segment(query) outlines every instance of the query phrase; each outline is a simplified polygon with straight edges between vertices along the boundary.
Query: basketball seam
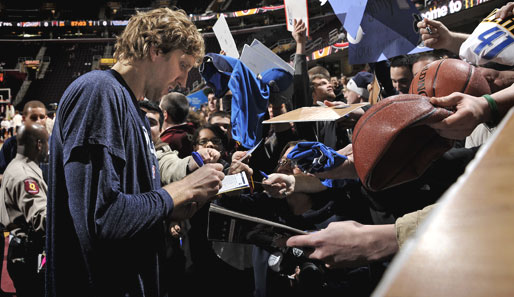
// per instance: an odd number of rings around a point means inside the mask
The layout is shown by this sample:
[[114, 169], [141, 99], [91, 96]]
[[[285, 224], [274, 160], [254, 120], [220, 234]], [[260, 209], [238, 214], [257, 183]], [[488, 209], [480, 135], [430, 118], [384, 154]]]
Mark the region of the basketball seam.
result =
[[465, 84], [461, 92], [462, 93], [467, 93], [465, 92], [470, 81], [473, 73], [473, 66], [468, 64], [469, 66], [468, 76]]
[[436, 94], [436, 87], [437, 77], [439, 69], [443, 63], [444, 63], [446, 59], [443, 59], [439, 64], [437, 68], [433, 79], [432, 86], [432, 91], [433, 97], [437, 97]]

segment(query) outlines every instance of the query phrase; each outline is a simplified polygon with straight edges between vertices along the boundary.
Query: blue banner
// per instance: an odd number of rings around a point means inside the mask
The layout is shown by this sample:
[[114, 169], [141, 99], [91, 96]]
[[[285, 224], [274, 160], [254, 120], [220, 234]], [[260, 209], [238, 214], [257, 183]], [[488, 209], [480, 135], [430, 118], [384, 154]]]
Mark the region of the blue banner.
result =
[[[414, 52], [429, 50], [429, 48], [417, 47], [421, 40], [416, 25], [417, 21], [421, 19], [418, 11], [410, 0], [368, 0], [361, 19], [357, 20], [358, 10], [355, 17], [349, 18], [352, 14], [347, 14], [343, 25], [348, 32], [349, 48], [349, 64], [362, 64], [376, 62], [388, 59], [397, 56]], [[330, 1], [336, 15], [346, 14], [346, 11], [340, 11], [342, 4], [334, 5], [336, 0]], [[354, 36], [348, 29], [354, 30], [356, 26], [358, 28], [357, 32]], [[343, 3], [354, 1], [339, 1]], [[359, 20], [359, 26], [356, 25]]]
[[350, 34], [354, 38], [357, 34], [368, 0], [329, 0], [329, 2], [339, 20], [340, 20], [348, 34]]
[[197, 110], [201, 108], [201, 105], [208, 102], [208, 100], [207, 98], [202, 89], [202, 90], [200, 90], [187, 96], [188, 102], [189, 100], [189, 105], [192, 106]]

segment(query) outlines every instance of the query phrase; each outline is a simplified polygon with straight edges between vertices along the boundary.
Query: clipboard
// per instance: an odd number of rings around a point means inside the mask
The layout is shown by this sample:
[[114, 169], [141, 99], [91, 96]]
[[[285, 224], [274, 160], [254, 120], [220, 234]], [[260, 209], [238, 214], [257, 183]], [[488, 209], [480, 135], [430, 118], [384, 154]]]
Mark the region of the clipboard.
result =
[[369, 102], [363, 103], [351, 104], [347, 107], [341, 108], [316, 106], [299, 108], [278, 116], [272, 118], [261, 123], [265, 124], [276, 124], [280, 123], [301, 122], [333, 121], [336, 121], [355, 110], [364, 106], [369, 105]]

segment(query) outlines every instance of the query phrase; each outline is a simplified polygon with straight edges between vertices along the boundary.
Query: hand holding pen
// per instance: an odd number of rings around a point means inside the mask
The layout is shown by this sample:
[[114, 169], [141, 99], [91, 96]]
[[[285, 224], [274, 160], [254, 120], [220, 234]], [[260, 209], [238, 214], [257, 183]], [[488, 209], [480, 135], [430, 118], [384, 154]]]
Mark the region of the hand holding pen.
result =
[[293, 175], [289, 175], [277, 173], [271, 174], [269, 176], [263, 172], [261, 172], [265, 178], [262, 183], [262, 185], [266, 193], [268, 193], [271, 197], [278, 198], [283, 198], [293, 193], [295, 188], [295, 178]]
[[219, 160], [220, 156], [220, 154], [217, 150], [210, 148], [203, 148], [192, 153], [192, 157], [188, 165], [189, 172], [191, 172], [197, 169], [207, 163], [215, 163]]

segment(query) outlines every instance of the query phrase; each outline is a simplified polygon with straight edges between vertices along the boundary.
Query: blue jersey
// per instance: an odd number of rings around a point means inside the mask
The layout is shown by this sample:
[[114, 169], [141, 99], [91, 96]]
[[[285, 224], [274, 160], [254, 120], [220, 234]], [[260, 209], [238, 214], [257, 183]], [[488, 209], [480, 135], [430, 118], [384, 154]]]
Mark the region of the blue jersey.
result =
[[47, 272], [46, 276], [48, 296], [165, 296], [159, 285], [162, 275], [159, 263], [163, 259], [164, 221], [173, 211], [173, 202], [169, 194], [161, 188], [157, 161], [150, 135], [149, 123], [139, 108], [135, 97], [120, 75], [112, 70], [90, 72], [80, 77], [67, 88], [59, 104], [50, 144], [49, 190], [47, 216]]

